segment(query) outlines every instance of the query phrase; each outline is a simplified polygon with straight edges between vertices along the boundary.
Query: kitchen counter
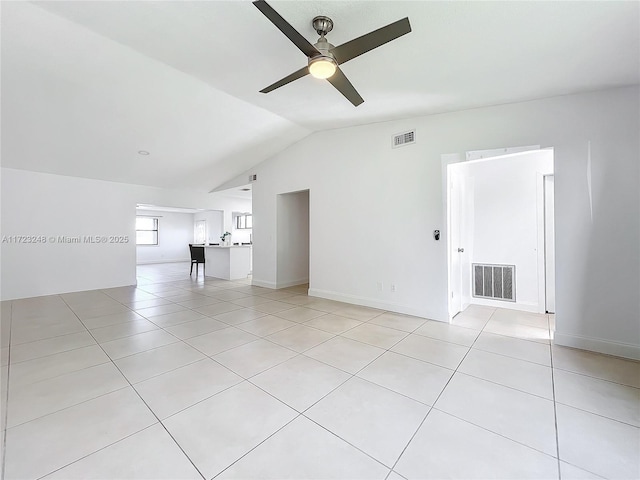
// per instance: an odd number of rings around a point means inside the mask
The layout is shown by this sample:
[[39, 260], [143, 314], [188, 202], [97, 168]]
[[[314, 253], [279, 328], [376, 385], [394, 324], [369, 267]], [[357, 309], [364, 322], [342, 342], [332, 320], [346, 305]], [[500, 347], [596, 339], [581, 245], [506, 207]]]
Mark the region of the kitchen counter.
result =
[[227, 246], [205, 245], [206, 276], [229, 280], [245, 279], [251, 273], [252, 265], [252, 245], [231, 245]]

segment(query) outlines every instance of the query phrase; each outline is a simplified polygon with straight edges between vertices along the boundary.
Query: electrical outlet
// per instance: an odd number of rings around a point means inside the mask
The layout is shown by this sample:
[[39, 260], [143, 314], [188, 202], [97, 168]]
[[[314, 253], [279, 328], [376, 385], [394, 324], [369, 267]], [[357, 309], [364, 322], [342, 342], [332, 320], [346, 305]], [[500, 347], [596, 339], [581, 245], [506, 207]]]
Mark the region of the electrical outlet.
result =
[[390, 288], [391, 292], [395, 292], [396, 291], [396, 287], [395, 283], [392, 282], [390, 286]]
[[379, 291], [383, 291], [384, 289], [384, 285], [382, 281], [378, 281], [380, 282], [377, 282], [377, 290]]

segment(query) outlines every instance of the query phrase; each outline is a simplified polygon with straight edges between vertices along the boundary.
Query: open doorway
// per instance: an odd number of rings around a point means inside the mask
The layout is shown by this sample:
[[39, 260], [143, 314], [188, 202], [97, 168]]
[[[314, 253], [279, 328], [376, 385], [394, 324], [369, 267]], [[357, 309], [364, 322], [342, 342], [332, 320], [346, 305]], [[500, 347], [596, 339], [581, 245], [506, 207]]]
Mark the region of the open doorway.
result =
[[136, 216], [135, 220], [136, 230], [136, 265], [167, 263], [189, 262], [190, 258], [188, 244], [193, 243], [207, 243], [219, 237], [222, 226], [222, 211], [143, 204], [137, 204], [136, 209]]
[[555, 307], [555, 275], [553, 234], [553, 149], [538, 149], [485, 158], [467, 155], [467, 161], [448, 161], [446, 167], [449, 288], [449, 319], [472, 304], [541, 313], [552, 312]]
[[277, 195], [277, 257], [276, 288], [282, 288], [309, 283], [309, 272], [310, 238], [309, 234], [310, 218], [309, 210], [310, 202], [309, 190], [305, 190]]

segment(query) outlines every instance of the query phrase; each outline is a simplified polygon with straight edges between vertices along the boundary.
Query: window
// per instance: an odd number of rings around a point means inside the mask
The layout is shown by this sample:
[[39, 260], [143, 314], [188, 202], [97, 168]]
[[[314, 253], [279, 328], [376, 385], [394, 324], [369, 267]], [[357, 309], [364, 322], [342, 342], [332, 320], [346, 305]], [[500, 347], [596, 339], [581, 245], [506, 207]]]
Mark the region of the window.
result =
[[238, 215], [236, 218], [236, 229], [252, 229], [252, 215], [250, 214], [241, 214], [243, 215]]
[[206, 220], [198, 220], [195, 223], [194, 244], [204, 244], [206, 237]]
[[136, 217], [136, 245], [158, 245], [158, 218], [146, 217]]

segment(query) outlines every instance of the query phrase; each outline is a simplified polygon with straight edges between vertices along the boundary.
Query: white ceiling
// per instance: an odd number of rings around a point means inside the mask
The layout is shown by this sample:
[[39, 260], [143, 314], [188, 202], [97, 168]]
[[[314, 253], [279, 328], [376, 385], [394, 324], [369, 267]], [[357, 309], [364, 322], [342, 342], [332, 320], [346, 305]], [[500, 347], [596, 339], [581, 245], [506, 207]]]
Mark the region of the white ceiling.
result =
[[[305, 56], [248, 1], [112, 1], [2, 2], [2, 166], [139, 184], [211, 190], [312, 132], [320, 130], [640, 83], [640, 2], [542, 2], [310, 1], [274, 1], [269, 3], [312, 43], [318, 38], [309, 21], [317, 14], [330, 15], [335, 25], [328, 38], [335, 46], [408, 15], [414, 32], [344, 64], [343, 70], [366, 101], [356, 109], [327, 82], [306, 77], [264, 96], [257, 91], [305, 65]], [[137, 155], [139, 149], [151, 152], [149, 156]]]

